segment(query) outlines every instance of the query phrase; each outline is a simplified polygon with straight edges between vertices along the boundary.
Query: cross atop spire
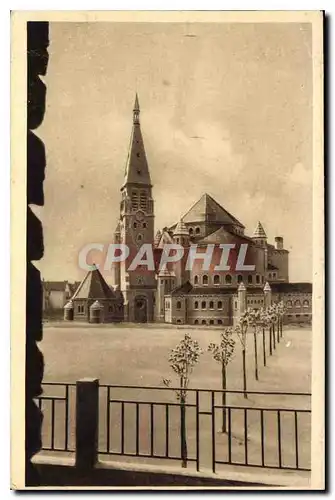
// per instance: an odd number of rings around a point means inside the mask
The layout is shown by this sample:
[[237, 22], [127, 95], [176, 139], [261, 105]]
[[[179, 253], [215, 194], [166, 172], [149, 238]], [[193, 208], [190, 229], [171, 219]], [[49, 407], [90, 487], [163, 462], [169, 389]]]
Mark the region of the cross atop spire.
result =
[[139, 124], [139, 119], [140, 109], [138, 97], [137, 93], [136, 93], [134, 106], [133, 111], [133, 123], [135, 124]]

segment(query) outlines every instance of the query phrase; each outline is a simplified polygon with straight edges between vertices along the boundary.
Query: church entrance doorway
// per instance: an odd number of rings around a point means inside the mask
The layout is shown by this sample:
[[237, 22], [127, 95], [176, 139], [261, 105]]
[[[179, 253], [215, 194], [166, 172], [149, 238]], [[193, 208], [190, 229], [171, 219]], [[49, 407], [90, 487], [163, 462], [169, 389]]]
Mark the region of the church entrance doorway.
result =
[[146, 297], [135, 297], [135, 322], [140, 323], [146, 323], [147, 321], [147, 301]]

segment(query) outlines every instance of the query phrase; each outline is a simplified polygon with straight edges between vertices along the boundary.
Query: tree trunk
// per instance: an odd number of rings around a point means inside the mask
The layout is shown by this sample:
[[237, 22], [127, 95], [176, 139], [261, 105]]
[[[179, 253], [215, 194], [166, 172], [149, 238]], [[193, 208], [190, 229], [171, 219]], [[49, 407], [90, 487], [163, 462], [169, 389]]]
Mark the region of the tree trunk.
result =
[[281, 316], [280, 323], [280, 335], [282, 339], [283, 336], [283, 319]]
[[246, 368], [246, 351], [244, 347], [242, 350], [243, 369], [243, 384], [244, 398], [246, 399], [248, 398], [247, 393], [247, 387]]
[[257, 343], [257, 332], [255, 327], [254, 332], [254, 352], [255, 370], [255, 378], [258, 382], [258, 360]]
[[187, 468], [187, 451], [186, 430], [186, 416], [185, 397], [181, 395], [180, 414], [180, 428], [181, 446], [181, 450], [182, 468]]
[[280, 319], [278, 317], [277, 324], [277, 343], [281, 342], [280, 341], [280, 327], [279, 323]]
[[226, 433], [227, 431], [226, 413], [227, 413], [225, 406], [226, 406], [226, 391], [225, 393], [226, 387], [226, 367], [224, 363], [222, 363], [222, 390], [225, 392], [222, 392], [222, 407], [223, 405], [222, 414], [222, 433]]
[[270, 325], [269, 330], [269, 352], [272, 357], [272, 328]]
[[262, 332], [263, 346], [263, 363], [265, 367], [266, 365], [266, 347], [265, 334], [265, 330], [266, 329], [262, 328]]
[[273, 323], [272, 325], [271, 329], [272, 327], [273, 343], [273, 348], [276, 349], [276, 339], [275, 330], [275, 326]]

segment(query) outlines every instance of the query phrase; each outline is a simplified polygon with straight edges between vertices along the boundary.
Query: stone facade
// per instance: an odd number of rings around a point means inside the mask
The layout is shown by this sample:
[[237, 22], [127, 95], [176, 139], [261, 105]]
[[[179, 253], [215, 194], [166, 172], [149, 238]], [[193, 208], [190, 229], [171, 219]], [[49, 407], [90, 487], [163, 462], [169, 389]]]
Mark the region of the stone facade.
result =
[[[284, 247], [284, 239], [280, 236], [276, 236], [274, 244], [269, 242], [262, 224], [258, 222], [252, 236], [245, 235], [245, 226], [206, 192], [174, 225], [161, 228], [154, 237], [154, 207], [150, 174], [141, 131], [139, 102], [136, 96], [133, 112], [133, 124], [124, 180], [121, 190], [120, 216], [114, 235], [114, 243], [126, 244], [130, 249], [129, 259], [113, 265], [113, 287], [119, 289], [124, 299], [124, 320], [134, 322], [156, 321], [179, 324], [220, 325], [232, 325], [245, 307], [260, 308], [270, 301], [283, 300], [288, 308], [285, 321], [310, 322], [312, 317], [311, 284], [289, 283], [289, 252]], [[156, 271], [149, 271], [144, 268], [129, 269], [130, 264], [138, 250], [145, 243], [153, 246], [156, 265]], [[183, 260], [168, 264], [164, 271], [157, 268], [165, 244], [177, 244], [184, 248]], [[208, 270], [203, 270], [202, 258], [195, 258], [191, 271], [185, 265], [195, 243], [200, 256], [206, 252], [209, 246], [213, 246], [213, 253]], [[235, 271], [240, 249], [247, 245], [244, 264], [254, 266], [253, 270]], [[222, 254], [222, 245], [232, 245], [228, 260], [229, 271], [220, 266]]]

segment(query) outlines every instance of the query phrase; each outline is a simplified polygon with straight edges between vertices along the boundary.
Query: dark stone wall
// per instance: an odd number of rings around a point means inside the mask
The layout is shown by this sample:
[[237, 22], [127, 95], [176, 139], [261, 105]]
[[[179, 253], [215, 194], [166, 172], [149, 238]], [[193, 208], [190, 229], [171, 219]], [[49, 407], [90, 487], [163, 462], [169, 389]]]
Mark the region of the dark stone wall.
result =
[[36, 343], [42, 339], [42, 290], [40, 273], [32, 262], [42, 258], [44, 250], [42, 224], [30, 208], [29, 204], [43, 206], [44, 202], [43, 185], [46, 158], [44, 144], [33, 131], [39, 127], [43, 121], [45, 109], [46, 87], [39, 76], [47, 74], [48, 54], [47, 50], [49, 42], [48, 22], [27, 22], [27, 29], [27, 265], [26, 288], [26, 370], [25, 403], [26, 407], [25, 422], [25, 480], [27, 487], [40, 484], [38, 471], [31, 463], [31, 457], [41, 449], [41, 428], [43, 416], [33, 399], [42, 393], [41, 384], [44, 366], [43, 356]]

